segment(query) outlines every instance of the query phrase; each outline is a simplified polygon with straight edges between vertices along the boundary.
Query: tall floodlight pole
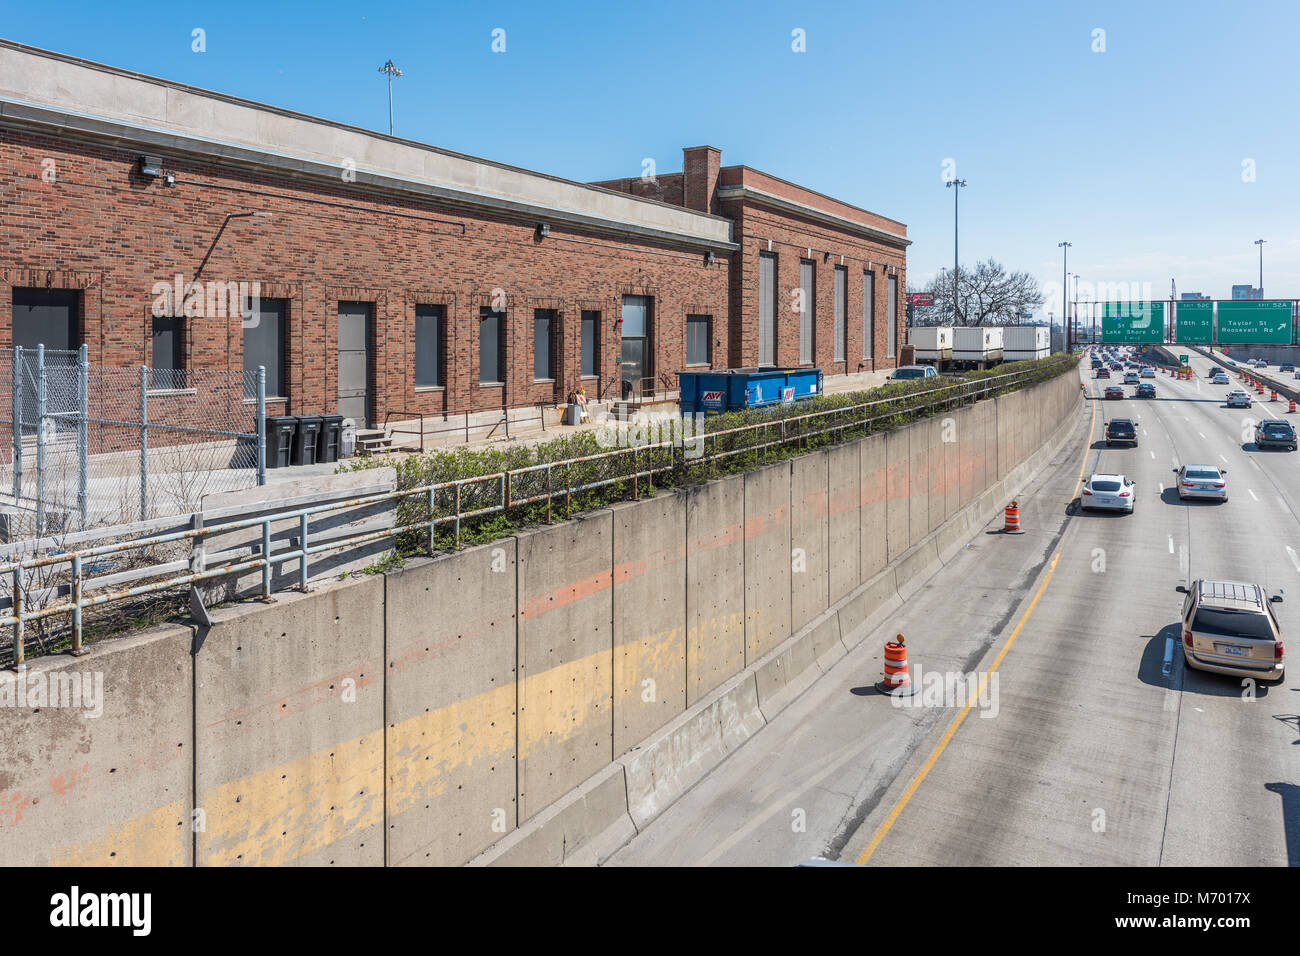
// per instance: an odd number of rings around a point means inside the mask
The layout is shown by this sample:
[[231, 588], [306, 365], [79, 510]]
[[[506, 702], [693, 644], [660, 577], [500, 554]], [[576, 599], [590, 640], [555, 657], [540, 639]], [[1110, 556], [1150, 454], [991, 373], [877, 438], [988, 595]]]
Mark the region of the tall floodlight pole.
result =
[[954, 192], [954, 265], [953, 288], [953, 304], [954, 326], [958, 323], [958, 292], [959, 288], [958, 281], [959, 272], [958, 255], [958, 200], [960, 189], [967, 185], [965, 180], [954, 179], [946, 182], [945, 187], [955, 187]]
[[1263, 245], [1267, 240], [1263, 239], [1259, 239], [1254, 242], [1259, 248], [1259, 297], [1262, 301], [1264, 297], [1263, 293], [1262, 274], [1262, 257]]
[[1063, 241], [1057, 244], [1063, 251], [1063, 272], [1062, 295], [1063, 321], [1065, 326], [1066, 348], [1066, 353], [1073, 352], [1073, 346], [1069, 321], [1069, 313], [1067, 300], [1068, 292], [1067, 272], [1068, 252], [1071, 242]]
[[392, 96], [392, 79], [403, 75], [401, 70], [397, 68], [390, 58], [383, 66], [379, 68], [378, 72], [387, 75], [390, 122], [390, 135], [394, 135], [393, 105]]

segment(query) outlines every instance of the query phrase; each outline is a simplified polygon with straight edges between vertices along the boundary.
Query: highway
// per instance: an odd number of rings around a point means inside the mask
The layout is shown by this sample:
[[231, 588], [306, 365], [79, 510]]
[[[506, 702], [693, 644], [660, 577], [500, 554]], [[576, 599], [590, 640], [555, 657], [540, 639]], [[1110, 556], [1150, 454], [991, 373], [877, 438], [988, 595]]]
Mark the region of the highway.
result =
[[[874, 631], [815, 685], [610, 859], [606, 865], [792, 865], [816, 856], [865, 865], [1300, 865], [1300, 539], [1300, 454], [1254, 449], [1253, 422], [1261, 416], [1286, 417], [1286, 403], [1256, 405], [1250, 412], [1223, 407], [1229, 387], [1208, 384], [1209, 360], [1193, 352], [1191, 381], [1158, 376], [1156, 399], [1105, 400], [1085, 365], [1080, 374], [1090, 396], [1072, 439], [1020, 496], [1024, 536], [1001, 535], [999, 518], [908, 602], [869, 623]], [[1286, 596], [1277, 611], [1290, 664], [1284, 683], [1244, 690], [1239, 679], [1189, 670], [1182, 662], [1177, 585], [1197, 576], [1255, 581]], [[991, 705], [899, 708], [870, 687], [881, 677], [881, 646], [897, 632], [906, 634], [913, 670], [983, 674]], [[1080, 514], [1075, 506], [1080, 478], [1095, 471], [1126, 473], [1138, 483], [1135, 515]], [[1227, 468], [1230, 501], [1223, 504], [1179, 502], [1172, 473], [1179, 464], [1213, 463]], [[1101, 423], [1112, 415], [1139, 419], [1139, 447], [1106, 449]]]

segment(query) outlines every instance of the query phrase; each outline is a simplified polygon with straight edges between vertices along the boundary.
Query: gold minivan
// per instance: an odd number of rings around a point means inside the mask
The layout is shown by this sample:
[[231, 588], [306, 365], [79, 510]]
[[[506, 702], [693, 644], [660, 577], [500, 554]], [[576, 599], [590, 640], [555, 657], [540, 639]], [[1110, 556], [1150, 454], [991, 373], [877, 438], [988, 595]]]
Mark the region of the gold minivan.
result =
[[1196, 669], [1231, 676], [1250, 676], [1265, 681], [1282, 681], [1284, 674], [1284, 648], [1279, 626], [1270, 604], [1283, 601], [1281, 595], [1267, 596], [1259, 585], [1249, 583], [1198, 579], [1190, 588], [1180, 585], [1176, 589], [1187, 596], [1184, 602], [1182, 624], [1182, 642], [1186, 664]]

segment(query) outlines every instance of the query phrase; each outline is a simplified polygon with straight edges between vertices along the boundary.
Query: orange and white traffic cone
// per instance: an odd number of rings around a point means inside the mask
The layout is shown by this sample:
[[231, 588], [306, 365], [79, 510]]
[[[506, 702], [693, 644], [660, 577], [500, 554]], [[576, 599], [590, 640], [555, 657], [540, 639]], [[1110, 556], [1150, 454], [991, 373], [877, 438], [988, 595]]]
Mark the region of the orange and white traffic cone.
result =
[[897, 634], [895, 641], [885, 643], [884, 679], [876, 684], [876, 688], [880, 693], [901, 697], [915, 695], [920, 688], [910, 681], [904, 635]]
[[1288, 413], [1296, 413], [1297, 409], [1296, 403], [1294, 399], [1290, 399], [1289, 402]]
[[1276, 390], [1271, 390], [1271, 395], [1270, 402], [1278, 402], [1278, 395]]
[[1018, 506], [1018, 501], [1014, 500], [1005, 508], [1005, 520], [1003, 532], [1007, 534], [1023, 534], [1024, 530], [1021, 527]]

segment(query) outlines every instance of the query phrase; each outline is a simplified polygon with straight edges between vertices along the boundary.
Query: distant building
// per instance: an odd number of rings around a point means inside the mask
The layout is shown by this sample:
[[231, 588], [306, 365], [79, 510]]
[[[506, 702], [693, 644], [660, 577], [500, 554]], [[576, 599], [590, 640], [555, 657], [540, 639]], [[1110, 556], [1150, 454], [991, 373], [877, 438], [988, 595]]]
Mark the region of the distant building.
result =
[[[1208, 301], [1211, 297], [1197, 292], [1188, 292], [1180, 294], [1180, 301]], [[1236, 298], [1235, 291], [1236, 286], [1234, 289], [1234, 298]]]
[[1232, 285], [1231, 295], [1233, 300], [1258, 300], [1262, 299], [1262, 290], [1250, 285]]

